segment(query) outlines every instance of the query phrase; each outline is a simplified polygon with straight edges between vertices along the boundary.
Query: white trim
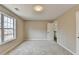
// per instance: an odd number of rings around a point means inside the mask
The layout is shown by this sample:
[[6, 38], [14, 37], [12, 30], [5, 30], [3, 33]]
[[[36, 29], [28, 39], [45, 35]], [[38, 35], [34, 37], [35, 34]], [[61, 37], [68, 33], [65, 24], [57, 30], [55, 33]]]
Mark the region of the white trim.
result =
[[15, 39], [10, 39], [12, 40], [8, 40], [4, 42], [0, 42], [0, 45], [2, 45], [10, 42], [14, 40], [17, 40]]
[[77, 54], [71, 51], [71, 50], [59, 43], [56, 44], [58, 44], [63, 47], [63, 48], [67, 50], [74, 55]]
[[[41, 39], [27, 39], [28, 40], [46, 40], [48, 39], [43, 39], [39, 38]], [[26, 39], [25, 39], [25, 40], [26, 40]]]

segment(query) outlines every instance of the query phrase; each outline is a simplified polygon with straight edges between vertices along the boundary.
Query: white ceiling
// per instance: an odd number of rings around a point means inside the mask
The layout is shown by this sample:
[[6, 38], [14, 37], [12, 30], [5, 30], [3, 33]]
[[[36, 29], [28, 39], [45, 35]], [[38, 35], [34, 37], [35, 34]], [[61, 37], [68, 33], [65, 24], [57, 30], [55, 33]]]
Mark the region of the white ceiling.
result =
[[[13, 12], [17, 15], [21, 17], [25, 20], [51, 20], [55, 19], [60, 16], [65, 12], [74, 6], [76, 5], [68, 4], [43, 4], [42, 6], [44, 7], [44, 11], [40, 13], [38, 13], [34, 12], [33, 7], [35, 5], [31, 4], [3, 4], [3, 6], [4, 6]], [[18, 8], [19, 10], [20, 11], [16, 11], [15, 8]]]

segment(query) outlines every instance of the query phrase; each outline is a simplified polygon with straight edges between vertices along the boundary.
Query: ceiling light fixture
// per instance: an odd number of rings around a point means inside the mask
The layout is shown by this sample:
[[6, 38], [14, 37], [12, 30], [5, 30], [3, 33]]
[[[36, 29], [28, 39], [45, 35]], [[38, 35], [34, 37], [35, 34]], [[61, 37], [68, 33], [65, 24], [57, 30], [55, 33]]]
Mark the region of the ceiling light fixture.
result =
[[42, 12], [44, 9], [45, 8], [41, 5], [36, 5], [33, 7], [34, 11], [38, 12]]

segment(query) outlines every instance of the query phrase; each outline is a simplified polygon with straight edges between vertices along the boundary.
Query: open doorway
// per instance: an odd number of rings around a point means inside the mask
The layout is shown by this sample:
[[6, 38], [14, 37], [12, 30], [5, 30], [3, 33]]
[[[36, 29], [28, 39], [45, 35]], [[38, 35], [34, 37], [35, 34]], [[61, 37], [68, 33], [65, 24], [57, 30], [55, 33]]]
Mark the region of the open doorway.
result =
[[57, 42], [57, 22], [55, 21], [56, 22], [48, 23], [47, 26], [47, 39], [50, 40]]

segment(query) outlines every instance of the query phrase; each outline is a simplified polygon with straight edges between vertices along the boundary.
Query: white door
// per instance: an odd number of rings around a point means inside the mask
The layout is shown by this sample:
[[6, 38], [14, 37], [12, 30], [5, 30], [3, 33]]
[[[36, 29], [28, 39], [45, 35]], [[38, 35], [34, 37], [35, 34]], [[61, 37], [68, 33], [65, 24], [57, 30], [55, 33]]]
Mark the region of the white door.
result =
[[53, 27], [53, 23], [48, 23], [47, 26], [47, 40], [54, 40], [54, 36]]
[[79, 12], [76, 12], [76, 53], [79, 54]]

